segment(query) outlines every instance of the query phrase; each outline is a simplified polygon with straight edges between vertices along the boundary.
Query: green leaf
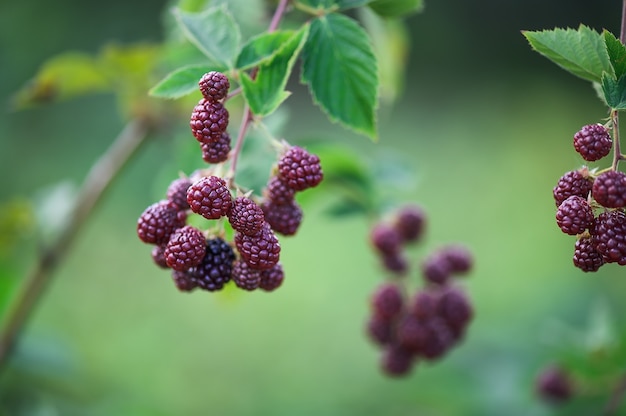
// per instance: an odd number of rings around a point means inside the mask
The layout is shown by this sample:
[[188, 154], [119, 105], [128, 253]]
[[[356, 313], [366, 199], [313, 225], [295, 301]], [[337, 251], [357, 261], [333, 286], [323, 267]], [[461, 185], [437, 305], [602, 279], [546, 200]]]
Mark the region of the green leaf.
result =
[[302, 29], [295, 33], [277, 52], [271, 61], [259, 66], [254, 80], [246, 73], [242, 73], [241, 82], [243, 93], [250, 108], [255, 115], [265, 116], [271, 114], [290, 94], [285, 89], [286, 84], [291, 73], [295, 62], [306, 40], [309, 26], [305, 25]]
[[609, 31], [605, 30], [603, 34], [606, 45], [607, 50], [611, 64], [614, 70], [615, 78], [618, 79], [623, 76], [626, 72], [626, 48], [623, 43], [619, 40]]
[[366, 5], [372, 1], [373, 0], [337, 0], [336, 2], [340, 9], [340, 10], [344, 10], [352, 8], [360, 7]]
[[176, 99], [194, 92], [198, 90], [198, 82], [205, 73], [211, 70], [217, 70], [214, 68], [210, 68], [205, 65], [193, 65], [180, 68], [174, 71], [169, 74], [149, 91], [150, 96], [169, 99]]
[[294, 3], [301, 5], [306, 9], [317, 10], [324, 10], [328, 12], [331, 12], [339, 8], [334, 0], [299, 0]]
[[374, 12], [383, 17], [398, 17], [405, 16], [422, 11], [424, 5], [422, 0], [375, 0], [369, 3], [369, 6]]
[[624, 75], [617, 80], [612, 76], [606, 73], [602, 77], [601, 83], [605, 101], [606, 101], [607, 105], [616, 110], [626, 110], [626, 75]]
[[600, 82], [605, 72], [613, 76], [614, 72], [609, 57], [603, 36], [597, 32], [581, 24], [577, 30], [556, 28], [552, 30], [536, 31], [522, 31], [523, 34], [529, 42], [532, 48], [539, 53], [574, 75], [593, 82]]
[[175, 9], [174, 14], [180, 27], [188, 39], [211, 60], [230, 69], [234, 67], [234, 62], [240, 47], [241, 35], [237, 24], [225, 6], [209, 8], [201, 13], [190, 13]]
[[303, 62], [302, 81], [308, 85], [315, 101], [326, 113], [332, 121], [336, 121], [353, 130], [364, 134], [374, 139], [377, 138], [375, 112], [378, 100], [378, 89], [377, 62], [371, 47], [367, 33], [353, 20], [341, 14], [332, 14], [313, 19], [308, 38], [303, 50]]
[[236, 61], [236, 68], [244, 70], [249, 69], [272, 60], [282, 46], [294, 35], [295, 31], [276, 31], [274, 32], [261, 34], [249, 40], [243, 47]]

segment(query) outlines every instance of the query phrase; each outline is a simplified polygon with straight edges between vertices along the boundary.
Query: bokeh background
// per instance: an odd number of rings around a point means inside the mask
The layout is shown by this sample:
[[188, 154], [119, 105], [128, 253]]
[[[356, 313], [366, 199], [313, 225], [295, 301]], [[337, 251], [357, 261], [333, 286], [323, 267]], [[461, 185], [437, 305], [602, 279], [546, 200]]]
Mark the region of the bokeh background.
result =
[[[593, 275], [580, 272], [571, 265], [574, 238], [563, 235], [555, 225], [551, 191], [560, 175], [583, 164], [571, 145], [572, 135], [584, 124], [600, 122], [608, 115], [589, 84], [568, 74], [532, 51], [519, 31], [580, 25], [619, 32], [621, 3], [557, 0], [456, 2], [428, 0], [424, 12], [407, 19], [412, 41], [406, 83], [398, 104], [381, 108], [379, 144], [331, 124], [311, 102], [307, 91], [293, 81], [285, 137], [296, 144], [318, 139], [341, 141], [382, 180], [393, 182], [394, 200], [420, 203], [428, 213], [428, 234], [422, 245], [412, 252], [414, 263], [429, 250], [448, 242], [466, 243], [476, 256], [476, 269], [463, 283], [472, 298], [477, 315], [464, 342], [440, 362], [419, 364], [409, 377], [395, 381], [380, 374], [377, 351], [363, 335], [370, 294], [385, 278], [368, 246], [367, 235], [372, 219], [361, 215], [329, 217], [323, 186], [305, 206], [305, 220], [296, 238], [282, 239], [282, 259], [287, 275], [284, 286], [274, 293], [178, 293], [167, 272], [157, 269], [150, 260], [150, 250], [135, 235], [136, 219], [146, 206], [161, 198], [177, 162], [175, 154], [191, 136], [177, 133], [155, 139], [130, 163], [80, 234], [67, 261], [60, 267], [25, 331], [10, 367], [0, 374], [0, 410], [6, 414], [69, 415], [501, 415], [597, 414], [610, 393], [600, 389], [591, 401], [582, 400], [565, 410], [543, 404], [533, 393], [533, 379], [548, 362], [566, 360], [576, 368], [623, 366], [619, 359], [604, 363], [601, 348], [621, 342], [626, 313], [622, 300], [626, 287], [623, 269], [609, 264]], [[159, 42], [162, 38], [166, 1], [4, 1], [0, 1], [0, 171], [0, 201], [42, 201], [51, 188], [61, 192], [54, 209], [62, 210], [62, 195], [80, 184], [90, 166], [124, 126], [111, 95], [98, 94], [18, 112], [8, 110], [10, 97], [31, 79], [43, 61], [67, 49], [95, 53], [106, 43]], [[37, 247], [33, 231], [2, 255], [3, 300], [13, 293], [11, 287], [28, 271]], [[386, 158], [403, 167], [396, 176], [377, 167]]]

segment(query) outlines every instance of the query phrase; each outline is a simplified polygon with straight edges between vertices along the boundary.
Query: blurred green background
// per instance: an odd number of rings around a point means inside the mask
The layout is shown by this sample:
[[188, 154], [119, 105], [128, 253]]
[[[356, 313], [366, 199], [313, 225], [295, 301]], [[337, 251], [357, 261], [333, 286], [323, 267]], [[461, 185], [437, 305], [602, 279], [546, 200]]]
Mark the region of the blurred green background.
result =
[[[136, 219], [146, 206], [162, 198], [181, 151], [191, 139], [182, 119], [180, 129], [155, 138], [125, 170], [85, 228], [32, 316], [10, 367], [0, 375], [0, 410], [6, 414], [77, 415], [505, 415], [598, 414], [609, 393], [601, 390], [594, 400], [578, 401], [565, 410], [546, 406], [533, 395], [533, 379], [546, 362], [565, 360], [583, 372], [606, 366], [610, 371], [624, 367], [622, 359], [586, 353], [583, 347], [620, 343], [626, 318], [624, 270], [609, 264], [595, 274], [584, 274], [571, 265], [574, 238], [563, 235], [555, 225], [551, 189], [562, 174], [583, 164], [571, 145], [571, 138], [581, 125], [601, 121], [607, 114], [590, 85], [564, 72], [531, 50], [519, 30], [586, 25], [619, 33], [620, 3], [558, 0], [457, 2], [442, 0], [427, 2], [425, 12], [407, 19], [412, 39], [406, 86], [398, 104], [380, 110], [380, 142], [376, 144], [329, 123], [311, 102], [307, 91], [293, 81], [285, 137], [295, 144], [320, 138], [341, 141], [385, 181], [395, 184], [389, 199], [421, 203], [429, 214], [428, 235], [423, 245], [413, 252], [414, 262], [434, 247], [449, 242], [464, 242], [475, 252], [476, 268], [465, 284], [477, 313], [464, 343], [439, 363], [420, 363], [410, 377], [396, 381], [383, 376], [378, 367], [378, 352], [363, 335], [370, 293], [385, 278], [368, 246], [367, 235], [371, 220], [362, 216], [328, 217], [323, 185], [305, 208], [305, 220], [296, 238], [281, 239], [286, 282], [276, 293], [178, 293], [167, 272], [157, 269], [150, 260], [150, 248], [139, 241], [135, 232]], [[91, 165], [124, 126], [111, 95], [99, 94], [19, 112], [0, 111], [0, 201], [40, 200], [47, 190], [66, 182], [68, 190], [79, 185]], [[6, 110], [11, 96], [31, 78], [44, 60], [68, 49], [95, 53], [108, 42], [162, 41], [165, 1], [132, 1], [84, 2], [73, 0], [15, 2], [0, 0], [0, 97]], [[1, 277], [5, 289], [28, 271], [38, 244], [26, 237], [2, 255]], [[406, 167], [401, 178], [379, 169], [387, 159]]]

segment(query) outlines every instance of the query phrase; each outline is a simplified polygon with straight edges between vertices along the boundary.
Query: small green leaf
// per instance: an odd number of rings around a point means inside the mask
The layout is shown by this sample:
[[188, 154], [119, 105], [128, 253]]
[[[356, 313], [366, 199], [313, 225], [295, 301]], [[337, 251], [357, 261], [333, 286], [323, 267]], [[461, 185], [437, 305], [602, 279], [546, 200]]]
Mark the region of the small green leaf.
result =
[[180, 68], [174, 71], [169, 74], [149, 91], [150, 96], [169, 99], [176, 99], [194, 92], [198, 90], [198, 82], [205, 73], [211, 70], [216, 70], [203, 65], [193, 65]]
[[349, 128], [375, 139], [377, 137], [375, 111], [378, 101], [378, 90], [377, 61], [371, 47], [367, 33], [352, 19], [340, 14], [331, 14], [313, 19], [307, 42], [303, 50], [303, 62], [302, 81], [308, 85], [315, 101], [326, 113], [332, 121], [337, 121]]
[[602, 76], [602, 89], [606, 103], [614, 110], [626, 110], [626, 75], [624, 75], [617, 80], [612, 76], [606, 73]]
[[307, 9], [318, 10], [324, 10], [328, 12], [334, 11], [337, 7], [335, 0], [299, 0], [295, 3], [302, 5]]
[[279, 50], [293, 35], [295, 31], [276, 31], [274, 32], [261, 34], [249, 40], [243, 47], [236, 61], [236, 68], [244, 70], [249, 69], [271, 60]]
[[353, 8], [360, 7], [366, 5], [371, 2], [373, 1], [371, 0], [337, 0], [336, 2], [337, 4], [340, 8], [340, 10], [345, 10]]
[[400, 17], [405, 16], [422, 11], [424, 5], [422, 0], [375, 0], [369, 3], [369, 6], [374, 12], [383, 17]]
[[536, 31], [526, 31], [522, 32], [529, 42], [532, 48], [539, 53], [574, 75], [593, 82], [600, 82], [604, 73], [614, 76], [614, 72], [609, 57], [603, 36], [586, 26], [580, 25], [578, 30], [557, 28], [552, 30]]
[[294, 34], [277, 52], [271, 61], [259, 66], [254, 80], [247, 73], [242, 73], [241, 82], [243, 93], [250, 108], [255, 115], [265, 116], [270, 114], [291, 94], [284, 90], [294, 64], [306, 40], [309, 26], [305, 25], [302, 29]]
[[618, 79], [623, 76], [626, 72], [626, 48], [623, 43], [619, 40], [609, 31], [605, 30], [603, 34], [611, 64], [614, 70], [615, 78]]
[[201, 13], [192, 13], [184, 12], [178, 9], [174, 9], [174, 14], [179, 25], [188, 39], [211, 60], [228, 68], [233, 68], [235, 59], [240, 47], [241, 35], [237, 24], [225, 6], [209, 8]]

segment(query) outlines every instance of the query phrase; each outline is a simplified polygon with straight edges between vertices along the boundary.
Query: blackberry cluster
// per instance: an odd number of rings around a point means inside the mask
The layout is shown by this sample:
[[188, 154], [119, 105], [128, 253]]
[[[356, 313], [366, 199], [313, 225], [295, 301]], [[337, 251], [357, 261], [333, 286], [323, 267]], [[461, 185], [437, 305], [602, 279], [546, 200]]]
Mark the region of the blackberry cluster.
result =
[[[318, 185], [324, 179], [319, 158], [300, 147], [283, 144], [278, 159], [262, 196], [255, 197], [251, 191], [244, 194], [229, 180], [220, 176], [221, 166], [216, 166], [196, 172], [189, 177], [174, 179], [167, 188], [166, 198], [146, 208], [137, 221], [137, 234], [141, 241], [154, 246], [151, 252], [152, 259], [158, 267], [172, 270], [172, 278], [179, 291], [189, 292], [198, 289], [214, 292], [220, 290], [232, 280], [235, 286], [248, 291], [257, 290], [274, 291], [284, 282], [284, 272], [280, 259], [281, 246], [276, 234], [289, 235], [295, 234], [302, 220], [302, 211], [295, 199], [295, 193]], [[230, 86], [229, 80], [224, 74], [212, 71], [204, 75], [197, 84], [203, 97], [193, 110], [190, 119], [192, 134], [200, 142], [203, 160], [212, 164], [220, 164], [230, 159], [230, 137], [227, 131], [229, 115], [224, 105]], [[199, 221], [208, 220], [209, 224], [204, 231], [188, 222], [191, 217]], [[225, 236], [230, 235], [227, 224], [232, 231], [232, 241], [226, 241]]]
[[[615, 164], [610, 167], [599, 171], [585, 167], [565, 173], [553, 189], [553, 196], [557, 207], [556, 214], [556, 223], [563, 233], [577, 237], [574, 247], [573, 264], [585, 272], [594, 272], [607, 263], [615, 263], [626, 266], [626, 174], [617, 170]], [[590, 124], [582, 127], [574, 136], [573, 144], [576, 151], [587, 161], [598, 161], [610, 153], [613, 143], [608, 129], [602, 124]]]
[[380, 366], [383, 372], [392, 377], [407, 376], [418, 361], [435, 361], [443, 357], [462, 340], [474, 313], [470, 300], [459, 284], [453, 282], [453, 277], [469, 273], [473, 265], [473, 259], [468, 249], [461, 245], [449, 245], [436, 249], [421, 262], [420, 270], [422, 286], [413, 291], [409, 289], [405, 278], [409, 271], [406, 246], [421, 241], [425, 228], [425, 213], [418, 205], [408, 205], [399, 209], [389, 221], [381, 221], [373, 225], [370, 234], [370, 242], [381, 262], [383, 269], [391, 273], [392, 278], [377, 287], [370, 300], [371, 313], [367, 322], [366, 331], [371, 341], [382, 350]]

